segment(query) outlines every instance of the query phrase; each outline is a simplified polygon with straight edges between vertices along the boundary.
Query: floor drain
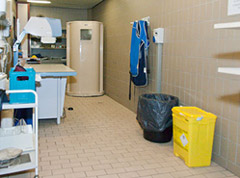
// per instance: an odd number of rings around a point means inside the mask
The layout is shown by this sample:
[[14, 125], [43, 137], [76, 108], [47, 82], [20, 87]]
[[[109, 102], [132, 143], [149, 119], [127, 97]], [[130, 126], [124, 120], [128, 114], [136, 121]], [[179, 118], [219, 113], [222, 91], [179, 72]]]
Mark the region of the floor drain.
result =
[[68, 107], [68, 110], [71, 111], [73, 110], [73, 107]]

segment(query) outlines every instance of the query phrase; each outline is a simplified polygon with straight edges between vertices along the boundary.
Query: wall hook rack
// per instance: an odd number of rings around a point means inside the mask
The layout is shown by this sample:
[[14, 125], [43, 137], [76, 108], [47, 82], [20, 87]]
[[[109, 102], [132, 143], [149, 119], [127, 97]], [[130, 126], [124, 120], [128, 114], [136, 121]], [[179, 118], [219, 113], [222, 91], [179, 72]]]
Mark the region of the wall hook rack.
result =
[[[150, 16], [146, 16], [148, 17], [145, 17], [141, 19], [140, 20], [143, 20], [147, 22], [148, 26], [150, 26]], [[139, 21], [137, 20], [134, 21], [129, 23], [132, 25], [134, 25], [132, 24], [136, 21]]]

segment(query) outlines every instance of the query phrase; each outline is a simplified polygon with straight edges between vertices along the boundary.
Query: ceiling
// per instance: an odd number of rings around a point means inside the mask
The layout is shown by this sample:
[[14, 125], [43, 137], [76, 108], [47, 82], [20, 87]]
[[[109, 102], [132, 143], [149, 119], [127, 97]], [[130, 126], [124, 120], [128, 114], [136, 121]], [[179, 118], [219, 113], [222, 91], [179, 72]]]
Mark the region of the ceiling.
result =
[[[104, 0], [48, 0], [51, 1], [51, 4], [45, 4], [47, 5], [41, 4], [40, 4], [31, 3], [31, 5], [36, 6], [43, 6], [52, 7], [69, 8], [85, 9], [89, 9], [95, 6]], [[16, 0], [22, 2], [27, 2], [27, 0]]]

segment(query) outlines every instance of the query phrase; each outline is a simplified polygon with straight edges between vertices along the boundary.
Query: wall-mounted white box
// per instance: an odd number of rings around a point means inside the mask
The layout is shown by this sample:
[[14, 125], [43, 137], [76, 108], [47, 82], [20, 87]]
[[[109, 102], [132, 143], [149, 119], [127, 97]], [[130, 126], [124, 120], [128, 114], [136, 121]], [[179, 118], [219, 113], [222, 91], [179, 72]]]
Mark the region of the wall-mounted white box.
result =
[[158, 29], [153, 29], [153, 42], [156, 43], [164, 43], [164, 28], [156, 28]]

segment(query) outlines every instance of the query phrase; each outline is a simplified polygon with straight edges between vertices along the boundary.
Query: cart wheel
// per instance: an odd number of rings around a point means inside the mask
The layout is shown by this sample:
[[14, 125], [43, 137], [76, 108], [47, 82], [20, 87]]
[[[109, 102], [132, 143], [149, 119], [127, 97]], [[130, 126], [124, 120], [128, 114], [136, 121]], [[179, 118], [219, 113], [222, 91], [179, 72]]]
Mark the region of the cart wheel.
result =
[[34, 178], [39, 178], [39, 175], [35, 175]]

